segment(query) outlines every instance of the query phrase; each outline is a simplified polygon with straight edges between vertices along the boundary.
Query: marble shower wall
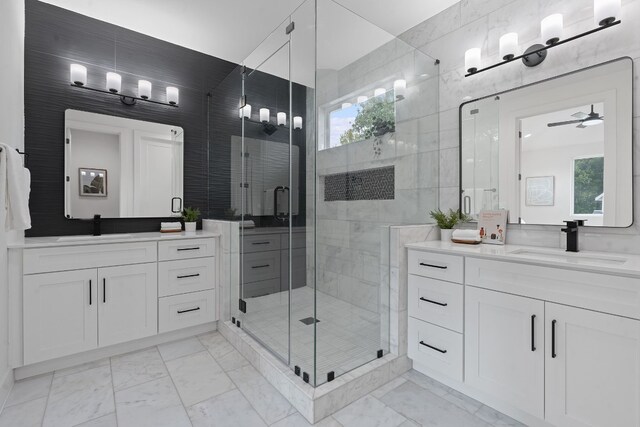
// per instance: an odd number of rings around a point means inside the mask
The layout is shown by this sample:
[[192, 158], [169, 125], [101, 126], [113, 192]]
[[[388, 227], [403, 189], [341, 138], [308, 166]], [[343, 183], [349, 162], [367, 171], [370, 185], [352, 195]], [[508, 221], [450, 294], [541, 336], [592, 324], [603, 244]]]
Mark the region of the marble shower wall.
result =
[[[499, 37], [507, 32], [518, 31], [521, 50], [540, 41], [540, 20], [552, 13], [564, 14], [565, 36], [570, 36], [594, 28], [593, 0], [464, 0], [400, 35], [400, 39], [440, 60], [439, 144], [440, 182], [439, 196], [441, 209], [458, 208], [459, 156], [458, 108], [466, 97], [473, 99], [577, 70], [624, 56], [632, 57], [634, 64], [634, 225], [626, 229], [588, 229], [581, 232], [581, 248], [585, 250], [611, 251], [640, 254], [640, 145], [637, 135], [640, 130], [640, 86], [638, 76], [640, 58], [640, 0], [622, 0], [621, 25], [552, 49], [543, 65], [529, 69], [518, 61], [468, 78], [464, 78], [464, 53], [470, 47], [481, 47], [483, 52], [483, 64], [498, 63]], [[508, 243], [556, 247], [563, 247], [565, 238], [557, 226], [523, 226], [509, 226]]]

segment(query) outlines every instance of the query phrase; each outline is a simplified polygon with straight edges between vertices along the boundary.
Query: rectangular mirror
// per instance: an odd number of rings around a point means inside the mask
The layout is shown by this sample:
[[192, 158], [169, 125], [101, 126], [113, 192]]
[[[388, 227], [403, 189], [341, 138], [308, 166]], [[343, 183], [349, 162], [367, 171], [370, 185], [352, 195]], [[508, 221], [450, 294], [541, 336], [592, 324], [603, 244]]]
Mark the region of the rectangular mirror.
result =
[[65, 110], [65, 169], [66, 173], [65, 192], [65, 214], [67, 218], [90, 218], [98, 214], [105, 218], [158, 217], [179, 216], [182, 208], [183, 188], [183, 155], [184, 133], [180, 127], [73, 110]]
[[633, 223], [633, 201], [632, 128], [633, 62], [629, 57], [610, 62], [541, 82], [465, 103], [460, 106], [460, 210], [476, 218], [481, 210], [507, 209], [510, 223], [545, 225], [560, 225], [566, 220], [586, 220], [586, 226], [627, 227]]

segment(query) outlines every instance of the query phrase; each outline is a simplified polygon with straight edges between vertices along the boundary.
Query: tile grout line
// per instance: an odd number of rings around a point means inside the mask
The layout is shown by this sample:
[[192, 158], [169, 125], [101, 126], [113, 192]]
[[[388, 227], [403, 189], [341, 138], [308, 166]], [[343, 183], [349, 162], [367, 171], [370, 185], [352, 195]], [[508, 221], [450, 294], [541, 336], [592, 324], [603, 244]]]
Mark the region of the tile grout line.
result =
[[51, 381], [49, 385], [49, 391], [47, 395], [45, 405], [45, 409], [42, 416], [41, 422], [41, 426], [44, 426], [44, 420], [45, 420], [48, 407], [49, 400], [52, 392], [52, 388], [54, 376], [55, 374], [55, 370], [54, 370], [51, 375]]
[[[189, 415], [188, 409], [183, 400], [171, 374], [161, 353], [158, 347], [159, 346], [156, 346], [156, 350], [157, 350], [160, 357], [167, 373], [167, 375], [171, 382], [178, 396], [182, 406], [183, 410], [184, 410], [190, 425], [193, 426], [193, 424]], [[177, 358], [173, 360], [176, 360], [180, 358]]]
[[109, 363], [111, 378], [112, 389], [112, 393], [114, 404], [114, 411], [116, 422], [116, 427], [118, 427], [119, 422], [118, 421], [118, 417], [117, 404], [115, 394], [115, 392], [116, 394], [113, 374], [112, 359], [113, 358], [109, 357]]

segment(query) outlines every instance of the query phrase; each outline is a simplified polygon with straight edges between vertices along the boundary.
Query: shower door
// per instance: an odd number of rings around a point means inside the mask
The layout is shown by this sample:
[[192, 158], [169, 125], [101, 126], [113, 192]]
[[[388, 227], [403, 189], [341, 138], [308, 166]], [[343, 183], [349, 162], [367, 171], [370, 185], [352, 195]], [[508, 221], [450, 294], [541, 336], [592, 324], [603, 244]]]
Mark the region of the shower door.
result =
[[242, 328], [286, 363], [290, 363], [290, 307], [291, 217], [298, 214], [299, 205], [297, 176], [293, 177], [291, 167], [299, 162], [299, 149], [291, 145], [290, 70], [290, 38], [287, 30], [288, 22], [283, 22], [244, 62], [242, 95], [239, 106], [239, 113], [242, 117], [242, 137], [234, 149], [239, 156], [236, 160], [240, 165], [242, 178], [237, 191], [243, 219], [240, 230], [241, 270], [240, 308]]

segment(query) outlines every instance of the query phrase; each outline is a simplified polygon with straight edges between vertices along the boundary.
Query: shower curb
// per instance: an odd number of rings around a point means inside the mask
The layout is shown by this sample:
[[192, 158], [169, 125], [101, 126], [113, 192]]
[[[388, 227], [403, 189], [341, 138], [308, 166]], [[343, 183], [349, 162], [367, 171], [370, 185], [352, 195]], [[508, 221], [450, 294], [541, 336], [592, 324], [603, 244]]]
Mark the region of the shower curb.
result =
[[304, 382], [300, 377], [296, 376], [292, 370], [259, 344], [256, 340], [229, 321], [219, 322], [218, 330], [296, 409], [307, 421], [313, 424], [325, 418], [403, 374], [411, 368], [413, 362], [405, 356], [400, 356], [390, 353], [340, 376], [331, 382], [314, 387]]

